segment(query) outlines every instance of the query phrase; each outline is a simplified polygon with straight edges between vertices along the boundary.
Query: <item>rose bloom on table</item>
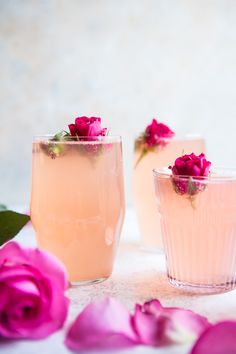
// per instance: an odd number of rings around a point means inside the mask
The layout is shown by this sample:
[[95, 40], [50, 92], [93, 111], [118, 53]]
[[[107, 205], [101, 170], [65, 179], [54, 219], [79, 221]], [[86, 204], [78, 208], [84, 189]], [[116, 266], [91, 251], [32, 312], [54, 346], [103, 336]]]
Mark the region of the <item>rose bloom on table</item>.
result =
[[19, 338], [34, 339], [44, 338], [62, 327], [67, 316], [69, 301], [64, 293], [68, 285], [67, 276], [64, 266], [54, 257], [45, 252], [38, 249], [23, 248], [18, 243], [10, 242], [4, 245], [0, 250], [0, 337], [15, 339]]

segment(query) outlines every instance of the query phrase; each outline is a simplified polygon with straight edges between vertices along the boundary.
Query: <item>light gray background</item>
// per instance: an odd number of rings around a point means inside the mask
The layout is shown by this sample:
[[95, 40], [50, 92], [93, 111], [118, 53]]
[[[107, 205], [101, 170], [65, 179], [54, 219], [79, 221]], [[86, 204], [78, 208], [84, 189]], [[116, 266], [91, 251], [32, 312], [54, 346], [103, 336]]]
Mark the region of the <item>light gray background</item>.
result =
[[124, 148], [127, 202], [131, 202], [130, 179], [133, 139], [147, 124], [155, 116], [167, 123], [179, 134], [191, 132], [204, 134], [208, 141], [208, 155], [216, 164], [236, 166], [236, 147], [235, 143], [236, 117], [236, 0], [62, 0], [0, 0], [0, 201], [10, 204], [28, 204], [30, 195], [31, 147], [32, 136], [36, 134], [54, 133], [63, 128], [78, 115], [97, 115], [103, 118], [104, 126], [108, 126], [111, 132], [121, 134], [124, 140]]

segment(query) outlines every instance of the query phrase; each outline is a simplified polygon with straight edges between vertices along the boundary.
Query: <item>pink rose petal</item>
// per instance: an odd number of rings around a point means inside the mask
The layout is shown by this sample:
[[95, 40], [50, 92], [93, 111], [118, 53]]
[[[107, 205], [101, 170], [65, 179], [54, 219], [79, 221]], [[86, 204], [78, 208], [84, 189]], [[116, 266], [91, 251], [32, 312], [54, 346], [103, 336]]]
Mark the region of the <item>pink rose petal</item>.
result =
[[191, 350], [191, 354], [236, 354], [236, 321], [223, 321], [225, 322], [220, 322], [207, 329], [200, 337], [196, 342]]
[[210, 325], [206, 318], [191, 311], [179, 308], [174, 308], [162, 307], [159, 301], [153, 300], [146, 303], [142, 306], [140, 305], [136, 305], [136, 310], [134, 316], [134, 326], [139, 336], [140, 340], [143, 344], [155, 346], [161, 346], [173, 343], [187, 343], [196, 339], [204, 330], [210, 326]]
[[193, 341], [204, 331], [211, 326], [211, 325], [205, 317], [198, 314], [190, 310], [183, 309], [179, 308], [169, 308], [167, 307], [163, 309], [162, 317], [166, 319], [165, 325], [164, 336], [167, 343], [171, 342], [176, 343], [188, 343]]
[[143, 311], [143, 310], [142, 306], [137, 304], [135, 309], [134, 320], [134, 325], [139, 337], [141, 343], [146, 345], [157, 346], [160, 344], [162, 335], [162, 329], [160, 325], [159, 324], [159, 315], [156, 315], [151, 312], [147, 311]]
[[85, 308], [77, 317], [71, 327], [66, 337], [65, 343], [67, 347], [73, 350], [100, 349], [106, 350], [107, 349], [118, 349], [132, 346], [137, 344], [138, 340], [137, 336], [132, 326], [131, 317], [127, 309], [119, 302], [115, 299], [111, 298], [104, 298], [106, 299], [99, 300], [89, 304]]
[[147, 302], [142, 305], [136, 304], [134, 315], [129, 314], [126, 308], [116, 300], [111, 298], [106, 298], [89, 304], [78, 316], [68, 331], [65, 342], [66, 346], [71, 349], [77, 351], [98, 349], [103, 350], [124, 348], [140, 344], [158, 347], [178, 343], [188, 343], [193, 341], [207, 329], [210, 325], [206, 318], [191, 311], [179, 308], [163, 307], [158, 300], [154, 300]]
[[69, 124], [68, 126], [70, 131], [70, 135], [72, 136], [76, 136], [76, 128], [75, 124]]

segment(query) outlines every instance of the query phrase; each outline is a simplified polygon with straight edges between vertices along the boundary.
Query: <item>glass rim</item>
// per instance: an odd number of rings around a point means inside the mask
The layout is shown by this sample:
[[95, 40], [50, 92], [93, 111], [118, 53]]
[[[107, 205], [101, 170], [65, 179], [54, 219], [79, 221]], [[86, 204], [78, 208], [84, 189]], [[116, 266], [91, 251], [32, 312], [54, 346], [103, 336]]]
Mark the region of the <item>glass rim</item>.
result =
[[216, 167], [211, 171], [209, 176], [196, 176], [176, 175], [172, 176], [170, 169], [167, 167], [160, 167], [152, 169], [154, 177], [162, 179], [168, 179], [173, 176], [175, 180], [180, 181], [188, 181], [190, 177], [192, 181], [204, 183], [215, 183], [223, 181], [235, 181], [236, 179], [236, 168], [228, 167]]
[[[184, 134], [174, 133], [176, 134], [172, 137], [167, 139], [169, 143], [170, 142], [172, 141], [187, 140], [192, 140], [201, 139], [205, 141], [205, 135], [200, 133], [188, 133]], [[140, 136], [141, 135], [136, 135], [135, 138], [136, 141]]]
[[[44, 142], [56, 144], [82, 144], [86, 143], [103, 142], [121, 142], [123, 138], [119, 135], [115, 135], [97, 136], [68, 136], [69, 140], [52, 140], [55, 136], [55, 134], [46, 134], [42, 135], [37, 135], [33, 136], [33, 142]], [[80, 139], [82, 140], [78, 140], [78, 138]]]
[[173, 138], [170, 139], [175, 141], [184, 140], [191, 140], [200, 139], [205, 140], [205, 136], [203, 134], [199, 133], [192, 133], [180, 134], [176, 133]]

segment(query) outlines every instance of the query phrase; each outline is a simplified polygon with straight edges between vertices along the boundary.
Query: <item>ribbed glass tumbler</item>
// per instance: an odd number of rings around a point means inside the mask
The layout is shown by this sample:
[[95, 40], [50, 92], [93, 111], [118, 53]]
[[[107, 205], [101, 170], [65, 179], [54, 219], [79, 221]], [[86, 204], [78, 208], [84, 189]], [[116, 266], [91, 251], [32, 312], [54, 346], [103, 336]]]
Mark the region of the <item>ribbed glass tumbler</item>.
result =
[[156, 193], [161, 221], [163, 242], [167, 265], [167, 273], [170, 284], [180, 289], [197, 293], [215, 293], [229, 291], [236, 287], [236, 171], [228, 170], [221, 170], [211, 174], [208, 178], [199, 179], [191, 177], [191, 185], [195, 186], [196, 190], [196, 194], [192, 195], [185, 194], [185, 195], [178, 194], [175, 187], [175, 183], [189, 183], [189, 177], [184, 176], [172, 177], [167, 169], [156, 169], [154, 172], [154, 180]]

